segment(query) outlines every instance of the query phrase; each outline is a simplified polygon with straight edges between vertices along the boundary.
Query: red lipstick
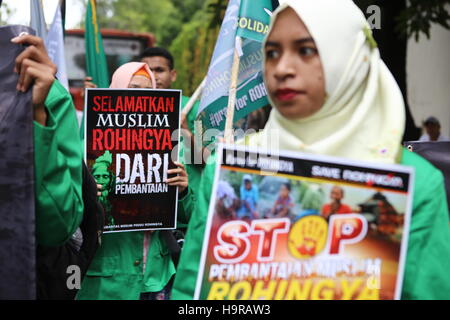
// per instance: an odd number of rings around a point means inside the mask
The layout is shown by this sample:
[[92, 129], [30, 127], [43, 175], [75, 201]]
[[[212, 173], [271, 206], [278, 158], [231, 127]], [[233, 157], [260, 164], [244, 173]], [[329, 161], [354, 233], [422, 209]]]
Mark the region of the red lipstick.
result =
[[292, 89], [280, 89], [276, 91], [275, 94], [278, 100], [283, 101], [288, 101], [293, 99], [299, 95], [300, 94], [304, 94], [305, 92]]

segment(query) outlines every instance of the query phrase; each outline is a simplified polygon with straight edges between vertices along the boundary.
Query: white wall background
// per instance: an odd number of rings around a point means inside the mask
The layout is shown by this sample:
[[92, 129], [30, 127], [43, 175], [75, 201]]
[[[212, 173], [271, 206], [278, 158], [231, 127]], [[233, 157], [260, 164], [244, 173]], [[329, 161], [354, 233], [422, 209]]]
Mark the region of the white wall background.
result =
[[408, 97], [412, 114], [417, 126], [422, 126], [422, 122], [428, 117], [432, 115], [439, 119], [442, 127], [441, 132], [445, 135], [450, 136], [450, 31], [436, 25], [432, 27], [429, 40], [422, 34], [418, 43], [413, 39], [409, 40], [408, 46], [407, 63], [407, 71]]

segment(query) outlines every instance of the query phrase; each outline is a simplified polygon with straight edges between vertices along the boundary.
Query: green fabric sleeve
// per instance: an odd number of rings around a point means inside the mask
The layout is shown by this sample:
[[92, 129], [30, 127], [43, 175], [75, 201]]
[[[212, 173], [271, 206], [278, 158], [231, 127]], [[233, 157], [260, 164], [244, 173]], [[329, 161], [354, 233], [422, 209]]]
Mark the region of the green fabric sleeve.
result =
[[412, 153], [406, 154], [409, 164], [413, 164], [416, 168], [415, 186], [412, 217], [410, 227], [404, 280], [402, 294], [402, 299], [450, 299], [450, 278], [448, 274], [448, 268], [450, 264], [450, 239], [449, 216], [442, 173], [422, 158]]
[[204, 233], [205, 233], [209, 204], [211, 196], [211, 189], [213, 184], [216, 165], [215, 164], [216, 155], [214, 152], [204, 169], [195, 201], [195, 207], [190, 219], [185, 239], [185, 243], [182, 250], [172, 290], [172, 299], [176, 300], [193, 299], [198, 272], [202, 248]]
[[48, 246], [57, 246], [62, 244], [70, 238], [76, 230], [81, 222], [83, 216], [82, 183], [82, 156], [74, 106], [70, 95], [67, 90], [55, 79], [45, 102], [48, 113], [47, 127], [34, 122], [35, 164], [36, 231], [37, 243]]
[[193, 193], [190, 188], [191, 187], [188, 187], [188, 191], [186, 195], [182, 198], [178, 200], [178, 206], [177, 221], [178, 227], [186, 227], [186, 226], [189, 222], [191, 216], [194, 209], [195, 202], [195, 198]]

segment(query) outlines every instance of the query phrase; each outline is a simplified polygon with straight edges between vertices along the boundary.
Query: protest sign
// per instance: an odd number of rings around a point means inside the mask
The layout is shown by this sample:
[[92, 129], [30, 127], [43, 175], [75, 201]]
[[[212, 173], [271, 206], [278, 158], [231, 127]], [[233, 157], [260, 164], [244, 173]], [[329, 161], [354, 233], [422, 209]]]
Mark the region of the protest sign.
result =
[[395, 165], [382, 165], [358, 162], [322, 156], [313, 156], [290, 152], [282, 152], [276, 155], [236, 146], [226, 146], [219, 154], [216, 174], [205, 235], [195, 295], [195, 299], [290, 300], [400, 299], [412, 201], [413, 168]]
[[[172, 161], [172, 153], [177, 153], [176, 149], [179, 139], [179, 130], [181, 90], [119, 89], [87, 89], [85, 107], [86, 120], [85, 129], [85, 157], [95, 179], [103, 188], [100, 200], [104, 207], [106, 216], [105, 232], [114, 232], [159, 229], [172, 229], [176, 228], [177, 188], [169, 186], [164, 182], [168, 177], [168, 170], [175, 167]], [[178, 154], [173, 159], [177, 160]]]

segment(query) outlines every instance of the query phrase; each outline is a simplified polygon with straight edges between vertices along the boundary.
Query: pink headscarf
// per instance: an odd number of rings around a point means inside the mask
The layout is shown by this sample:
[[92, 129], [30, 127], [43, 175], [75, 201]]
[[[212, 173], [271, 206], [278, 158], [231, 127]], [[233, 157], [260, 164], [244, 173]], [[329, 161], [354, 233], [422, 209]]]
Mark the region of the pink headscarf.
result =
[[150, 76], [152, 84], [153, 89], [157, 88], [156, 87], [156, 83], [154, 75], [151, 71], [146, 63], [136, 62], [131, 62], [124, 64], [117, 69], [114, 73], [112, 77], [112, 81], [109, 88], [122, 89], [127, 88], [134, 74], [142, 68], [146, 70]]

